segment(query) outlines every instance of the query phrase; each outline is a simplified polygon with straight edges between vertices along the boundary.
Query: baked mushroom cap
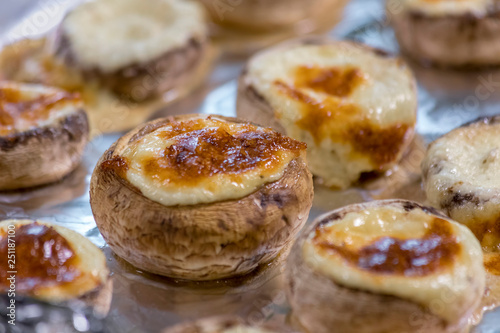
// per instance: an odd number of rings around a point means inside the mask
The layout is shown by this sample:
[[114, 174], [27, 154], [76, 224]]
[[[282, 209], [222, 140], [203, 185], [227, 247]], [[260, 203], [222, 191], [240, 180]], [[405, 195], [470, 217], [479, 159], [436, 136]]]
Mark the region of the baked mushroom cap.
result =
[[422, 170], [425, 191], [430, 204], [445, 211], [453, 219], [464, 224], [470, 228], [485, 248], [492, 250], [500, 250], [500, 231], [498, 225], [500, 218], [500, 148], [500, 116], [482, 118], [454, 130], [431, 143], [422, 164]]
[[158, 96], [175, 88], [180, 85], [186, 85], [207, 54], [208, 35], [203, 7], [193, 1], [173, 0], [153, 0], [144, 2], [140, 0], [101, 0], [82, 4], [77, 7], [65, 17], [58, 30], [55, 46], [56, 55], [65, 61], [69, 66], [77, 68], [87, 77], [97, 79], [105, 86], [111, 89], [122, 98], [137, 101], [141, 101]]
[[308, 164], [312, 173], [323, 181], [326, 186], [345, 188], [357, 181], [362, 173], [375, 171], [379, 172], [387, 170], [397, 163], [413, 138], [416, 115], [417, 102], [414, 78], [408, 68], [399, 60], [377, 50], [350, 42], [339, 42], [321, 39], [305, 39], [272, 48], [257, 54], [250, 59], [239, 81], [237, 104], [237, 114], [241, 117], [275, 129], [293, 138], [308, 143]]
[[136, 128], [121, 138], [107, 150], [98, 162], [91, 179], [90, 201], [97, 225], [106, 241], [115, 253], [135, 266], [150, 272], [176, 278], [195, 280], [208, 280], [225, 278], [248, 273], [261, 264], [270, 261], [291, 241], [307, 219], [313, 196], [312, 180], [305, 161], [305, 145], [269, 129], [261, 128], [234, 118], [215, 116], [190, 115], [159, 119]]
[[276, 331], [261, 327], [256, 327], [246, 324], [244, 320], [238, 317], [228, 316], [207, 318], [188, 323], [184, 323], [165, 329], [162, 333], [190, 333], [194, 332], [199, 333], [273, 333]]
[[480, 244], [466, 227], [447, 218], [436, 211], [413, 202], [401, 200], [386, 200], [348, 206], [324, 215], [315, 220], [294, 245], [286, 265], [287, 294], [295, 317], [310, 332], [330, 332], [333, 327], [340, 332], [460, 332], [467, 326], [468, 318], [479, 304], [485, 289], [485, 272]]
[[0, 171], [0, 190], [9, 190], [35, 186], [45, 184], [59, 180], [76, 168], [80, 162], [82, 154], [88, 140], [89, 128], [87, 117], [82, 108], [82, 103], [79, 96], [59, 89], [39, 85], [21, 84], [10, 82], [0, 82]]
[[0, 224], [0, 250], [1, 254], [0, 263], [0, 290], [4, 293], [14, 292], [15, 294], [28, 296], [54, 303], [59, 303], [72, 300], [80, 300], [93, 307], [98, 313], [107, 313], [110, 305], [112, 284], [106, 264], [105, 256], [96, 246], [83, 236], [67, 228], [45, 222], [29, 220], [2, 220]]
[[465, 0], [461, 1], [445, 0], [430, 1], [424, 0], [407, 0], [401, 1], [387, 0], [387, 10], [390, 17], [400, 46], [403, 52], [421, 62], [447, 66], [479, 66], [500, 64], [500, 3], [496, 0]]
[[270, 30], [290, 26], [302, 20], [313, 17], [329, 6], [329, 5], [342, 2], [341, 0], [314, 0], [310, 1], [292, 0], [277, 0], [271, 1], [249, 0], [242, 0], [229, 2], [217, 0], [201, 0], [208, 10], [215, 21], [221, 24], [256, 30]]

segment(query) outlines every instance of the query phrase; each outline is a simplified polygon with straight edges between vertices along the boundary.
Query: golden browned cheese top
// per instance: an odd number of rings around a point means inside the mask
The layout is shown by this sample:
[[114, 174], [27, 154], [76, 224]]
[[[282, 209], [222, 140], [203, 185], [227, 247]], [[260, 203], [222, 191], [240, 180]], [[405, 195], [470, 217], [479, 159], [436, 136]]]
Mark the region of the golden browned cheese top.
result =
[[370, 244], [357, 249], [351, 249], [347, 247], [337, 245], [327, 241], [324, 236], [324, 228], [329, 228], [321, 225], [317, 227], [313, 241], [316, 246], [324, 252], [339, 255], [352, 265], [356, 266], [361, 269], [381, 274], [394, 274], [408, 276], [425, 276], [441, 269], [452, 265], [455, 257], [461, 249], [448, 222], [439, 218], [434, 218], [430, 227], [422, 238], [404, 239], [386, 236], [380, 237]]
[[[200, 179], [207, 178], [217, 174], [236, 175], [258, 168], [271, 169], [280, 162], [279, 152], [288, 151], [294, 152], [297, 156], [307, 148], [305, 144], [282, 135], [275, 131], [268, 129], [259, 129], [255, 126], [250, 124], [237, 124], [236, 130], [230, 128], [227, 123], [220, 122], [217, 126], [206, 126], [203, 120], [196, 119], [182, 122], [178, 121], [169, 124], [172, 128], [159, 134], [163, 140], [174, 140], [157, 156], [150, 156], [140, 161], [141, 168], [147, 176], [160, 182], [186, 184], [195, 183]], [[119, 175], [128, 167], [123, 158], [115, 159], [111, 162], [103, 162], [112, 164], [115, 170], [120, 169]]]
[[[8, 271], [17, 271], [16, 276], [15, 283], [17, 291], [33, 291], [40, 287], [55, 286], [74, 281], [80, 274], [76, 264], [77, 259], [73, 249], [66, 239], [62, 236], [52, 227], [51, 227], [36, 222], [15, 227], [15, 237], [10, 238], [15, 242], [15, 247], [9, 246], [8, 234], [5, 231], [0, 237], [0, 289], [4, 291], [9, 289], [10, 283], [7, 279], [10, 275]], [[12, 252], [13, 247], [15, 251], [15, 262], [7, 260], [14, 257], [8, 257]]]
[[[300, 66], [295, 68], [293, 85], [277, 80], [273, 83], [279, 92], [286, 95], [299, 103], [301, 107], [300, 111], [301, 117], [295, 122], [298, 127], [310, 133], [318, 146], [326, 138], [330, 138], [333, 142], [348, 143], [353, 147], [353, 154], [367, 155], [376, 169], [383, 169], [385, 165], [392, 162], [400, 152], [405, 137], [412, 130], [407, 123], [397, 123], [386, 126], [382, 126], [375, 123], [367, 117], [364, 110], [358, 105], [352, 102], [349, 98], [357, 88], [365, 82], [365, 77], [359, 68], [349, 66], [324, 68], [315, 66]], [[307, 91], [326, 94], [325, 98], [317, 98]]]
[[356, 87], [364, 81], [363, 73], [357, 67], [335, 67], [325, 68], [317, 66], [300, 66], [295, 69], [294, 77], [295, 81], [294, 85], [299, 88], [309, 88], [316, 91], [339, 97], [346, 97], [350, 95]]
[[50, 116], [55, 107], [65, 102], [79, 100], [79, 95], [77, 94], [60, 91], [47, 94], [41, 94], [36, 97], [29, 97], [24, 93], [13, 87], [0, 87], [0, 135], [7, 135], [16, 131], [16, 126], [21, 120], [25, 125], [36, 126], [40, 121], [47, 120]]

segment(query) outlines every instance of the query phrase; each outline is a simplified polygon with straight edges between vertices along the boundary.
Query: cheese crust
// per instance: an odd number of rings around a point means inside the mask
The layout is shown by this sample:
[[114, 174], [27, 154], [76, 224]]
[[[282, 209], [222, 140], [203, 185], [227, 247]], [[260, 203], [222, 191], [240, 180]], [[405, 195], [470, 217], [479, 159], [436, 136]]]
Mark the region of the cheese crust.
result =
[[200, 5], [192, 1], [170, 0], [153, 0], [144, 2], [139, 0], [102, 0], [82, 4], [68, 14], [61, 26], [62, 33], [70, 45], [72, 56], [76, 58], [79, 66], [85, 69], [96, 69], [104, 73], [111, 73], [130, 65], [143, 64], [155, 59], [172, 50], [185, 47], [192, 38], [205, 40], [207, 33], [204, 12]]
[[133, 185], [139, 189], [143, 195], [152, 200], [167, 206], [200, 204], [241, 198], [255, 191], [263, 185], [280, 179], [289, 163], [295, 158], [305, 153], [305, 145], [283, 136], [269, 129], [260, 128], [254, 125], [231, 123], [216, 117], [204, 118], [200, 117], [186, 121], [170, 123], [163, 127], [159, 128], [126, 147], [123, 151], [117, 152], [122, 159], [114, 163], [125, 163], [124, 177]]
[[469, 227], [479, 239], [484, 247], [495, 250], [499, 248], [500, 234], [497, 224], [500, 219], [498, 208], [500, 204], [500, 116], [488, 118], [484, 118], [454, 130], [433, 142], [429, 147], [422, 165], [422, 171], [424, 178], [424, 186], [428, 200], [433, 206], [445, 210], [449, 216]]
[[[387, 170], [399, 160], [413, 136], [416, 114], [415, 81], [409, 69], [397, 59], [393, 59], [366, 47], [348, 42], [332, 42], [328, 41], [312, 42], [307, 41], [283, 45], [258, 54], [250, 60], [240, 80], [237, 111], [240, 116], [275, 128], [308, 145], [308, 162], [311, 172], [322, 179], [327, 186], [346, 188], [357, 180], [362, 173]], [[258, 115], [264, 108], [268, 108], [268, 122]]]
[[[2, 250], [7, 249], [7, 238], [13, 235], [17, 250], [14, 264], [18, 274], [16, 282], [18, 287], [16, 291], [21, 294], [27, 295], [48, 301], [59, 302], [79, 298], [104, 286], [109, 277], [109, 272], [106, 266], [106, 260], [104, 254], [86, 238], [75, 232], [66, 228], [44, 222], [28, 220], [5, 220], [0, 222], [0, 241], [2, 245]], [[46, 271], [33, 271], [34, 267], [26, 266], [30, 263], [45, 267]], [[33, 281], [40, 281], [30, 287]], [[36, 253], [41, 257], [32, 257]], [[22, 232], [23, 228], [30, 228]]]

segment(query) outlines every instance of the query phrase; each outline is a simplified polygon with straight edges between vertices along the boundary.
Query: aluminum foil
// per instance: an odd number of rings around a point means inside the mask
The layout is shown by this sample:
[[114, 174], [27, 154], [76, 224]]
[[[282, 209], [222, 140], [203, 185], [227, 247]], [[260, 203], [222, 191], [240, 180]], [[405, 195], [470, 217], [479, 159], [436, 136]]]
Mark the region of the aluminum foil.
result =
[[[97, 320], [98, 332], [119, 333], [157, 332], [178, 322], [216, 315], [236, 314], [247, 318], [249, 322], [257, 324], [267, 323], [280, 324], [285, 323], [290, 310], [282, 287], [282, 262], [277, 261], [245, 278], [206, 283], [187, 283], [149, 274], [138, 270], [114, 255], [106, 245], [95, 224], [89, 203], [89, 180], [96, 162], [100, 156], [122, 133], [102, 135], [95, 137], [86, 149], [81, 166], [74, 172], [59, 183], [26, 191], [0, 193], [0, 217], [29, 217], [59, 224], [83, 234], [105, 252], [114, 280], [113, 298], [110, 312], [105, 319], [89, 319], [89, 323]], [[500, 113], [500, 70], [488, 70], [473, 72], [457, 72], [446, 70], [424, 68], [408, 60], [419, 81], [418, 137], [400, 167], [389, 174], [385, 178], [368, 181], [358, 188], [342, 192], [335, 192], [317, 186], [314, 204], [309, 221], [326, 211], [351, 203], [384, 198], [403, 198], [426, 201], [420, 183], [419, 165], [425, 150], [425, 144], [454, 128], [478, 117]], [[208, 82], [188, 97], [158, 112], [154, 117], [176, 114], [195, 113], [235, 115], [236, 79], [245, 61], [245, 57], [233, 58], [224, 55], [219, 61]], [[343, 20], [328, 34], [335, 38], [356, 40], [397, 54], [398, 49], [390, 23], [390, 19], [386, 18], [383, 2], [374, 0], [352, 0], [346, 8]], [[484, 333], [500, 332], [500, 311], [493, 311], [486, 314], [476, 331]], [[76, 327], [70, 319], [73, 326], [68, 332], [92, 332], [92, 325]], [[32, 308], [37, 313], [48, 311], [48, 306], [36, 303]], [[12, 31], [19, 31], [28, 20], [24, 18]], [[72, 1], [54, 1], [54, 3], [69, 5]], [[58, 12], [52, 22], [59, 20], [62, 15]], [[38, 11], [44, 10], [44, 6], [39, 6]], [[0, 333], [3, 329], [0, 321]]]

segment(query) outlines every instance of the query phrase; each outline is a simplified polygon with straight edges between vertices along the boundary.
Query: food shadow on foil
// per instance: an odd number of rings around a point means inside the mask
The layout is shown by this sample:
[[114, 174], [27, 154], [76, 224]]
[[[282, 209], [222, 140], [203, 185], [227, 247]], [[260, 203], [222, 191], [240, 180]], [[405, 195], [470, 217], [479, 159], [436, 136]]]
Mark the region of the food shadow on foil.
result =
[[87, 189], [86, 182], [86, 177], [88, 172], [85, 166], [80, 164], [76, 169], [62, 179], [54, 183], [25, 189], [5, 191], [0, 191], [0, 215], [9, 216], [14, 216], [24, 211], [34, 210], [48, 206], [53, 206], [67, 202], [77, 198], [83, 195]]
[[[141, 322], [139, 318], [148, 316], [148, 327], [157, 331], [183, 321], [206, 317], [222, 315], [236, 315], [247, 319], [251, 324], [258, 325], [262, 324], [283, 326], [284, 318], [289, 311], [282, 285], [282, 278], [283, 260], [286, 256], [287, 249], [271, 262], [260, 266], [256, 270], [245, 276], [214, 281], [200, 282], [173, 279], [141, 271], [122, 259], [115, 255], [109, 247], [104, 247], [104, 252], [109, 259], [108, 264], [113, 274], [114, 285], [112, 309], [106, 320], [115, 328]], [[123, 318], [128, 318], [129, 324], [123, 324]], [[159, 316], [152, 316], [155, 312]]]

